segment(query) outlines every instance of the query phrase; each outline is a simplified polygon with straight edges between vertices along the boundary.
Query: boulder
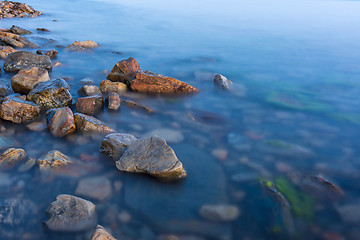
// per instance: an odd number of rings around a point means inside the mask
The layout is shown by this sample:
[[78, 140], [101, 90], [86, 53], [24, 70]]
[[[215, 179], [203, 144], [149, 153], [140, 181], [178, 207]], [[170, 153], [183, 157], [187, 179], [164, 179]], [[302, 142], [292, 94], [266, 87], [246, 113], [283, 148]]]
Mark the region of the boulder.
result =
[[67, 47], [76, 46], [74, 47], [89, 48], [95, 48], [99, 46], [96, 42], [89, 40], [85, 41], [75, 41], [70, 45]]
[[108, 127], [105, 123], [91, 116], [86, 115], [81, 113], [76, 113], [75, 112], [74, 117], [76, 128], [78, 130], [85, 133], [105, 134], [107, 134], [115, 132], [112, 128]]
[[8, 149], [0, 155], [0, 170], [6, 170], [12, 168], [22, 162], [22, 160], [26, 157], [26, 153], [25, 150], [21, 149], [10, 148]]
[[90, 238], [90, 240], [116, 240], [113, 236], [104, 229], [101, 225], [97, 225], [93, 233]]
[[10, 46], [0, 46], [0, 57], [3, 59], [5, 59], [9, 54], [17, 51], [17, 50]]
[[80, 180], [75, 191], [77, 195], [96, 200], [101, 202], [107, 200], [111, 197], [112, 192], [111, 183], [106, 177], [87, 177], [89, 178], [84, 178]]
[[13, 25], [12, 26], [10, 29], [10, 32], [15, 34], [22, 35], [31, 34], [32, 32], [23, 28]]
[[71, 164], [71, 160], [65, 155], [59, 151], [57, 150], [53, 150], [51, 151], [50, 151], [37, 160], [37, 164], [39, 165], [40, 170], [47, 170], [65, 167], [66, 166], [70, 164]]
[[103, 139], [101, 144], [100, 151], [115, 160], [118, 160], [123, 154], [127, 149], [129, 145], [136, 141], [137, 139], [136, 137], [130, 134], [122, 133], [112, 133], [110, 134], [109, 134]]
[[102, 93], [98, 86], [92, 85], [85, 85], [81, 87], [78, 91], [79, 94], [83, 96], [87, 96], [100, 95], [101, 97]]
[[106, 93], [115, 92], [119, 94], [126, 92], [127, 88], [126, 84], [125, 84], [121, 82], [113, 82], [109, 80], [104, 80], [100, 82], [100, 88], [103, 93]]
[[20, 41], [19, 40], [8, 37], [1, 37], [0, 40], [2, 42], [5, 44], [15, 48], [24, 48], [25, 46], [25, 44]]
[[47, 51], [41, 50], [37, 50], [36, 53], [40, 55], [45, 55], [49, 57], [51, 59], [56, 58], [58, 51], [54, 49]]
[[47, 70], [45, 69], [40, 68], [36, 67], [29, 67], [31, 68], [24, 69], [19, 71], [16, 75], [11, 78], [11, 85], [14, 92], [22, 94], [27, 94], [33, 89], [36, 84], [40, 82], [44, 82], [50, 80], [50, 78]]
[[108, 109], [113, 110], [118, 110], [120, 107], [121, 101], [118, 93], [111, 92], [110, 94], [109, 92], [108, 101]]
[[78, 99], [76, 103], [76, 108], [77, 112], [82, 113], [89, 115], [94, 115], [102, 110], [103, 104], [103, 97], [100, 95], [93, 95], [95, 96], [91, 96], [80, 98]]
[[29, 92], [27, 96], [27, 100], [32, 101], [39, 105], [42, 110], [47, 110], [53, 108], [57, 108], [71, 106], [72, 102], [72, 96], [70, 92], [70, 88], [68, 84], [62, 79], [58, 79], [54, 80], [50, 80], [45, 82], [41, 82], [36, 85], [33, 90]]
[[216, 74], [214, 78], [214, 84], [218, 87], [222, 88], [226, 90], [230, 90], [231, 87], [233, 83], [225, 77], [224, 76], [220, 74]]
[[40, 107], [33, 103], [28, 101], [22, 100], [19, 96], [13, 95], [12, 95], [5, 97], [5, 98], [0, 108], [0, 117], [5, 120], [11, 121], [15, 123], [21, 123], [30, 121], [36, 119], [40, 116]]
[[52, 202], [49, 206], [46, 211], [47, 219], [44, 223], [50, 230], [55, 231], [74, 232], [87, 230], [92, 228], [95, 226], [96, 220], [95, 205], [89, 201], [71, 195], [61, 194], [56, 197], [56, 201]]
[[11, 1], [1, 1], [0, 4], [0, 19], [3, 18], [22, 17], [32, 17], [41, 15], [42, 13], [39, 11], [34, 10], [33, 8], [28, 5], [24, 3], [15, 2]]
[[4, 70], [7, 72], [19, 71], [20, 70], [25, 69], [29, 67], [35, 67], [44, 68], [48, 70], [52, 70], [52, 65], [50, 60], [48, 56], [40, 55], [38, 55], [34, 53], [26, 51], [18, 51], [16, 52], [10, 53], [5, 60], [4, 66]]
[[113, 82], [122, 82], [126, 84], [127, 85], [129, 85], [131, 80], [132, 80], [134, 73], [141, 70], [139, 65], [137, 61], [133, 58], [131, 57], [125, 60], [122, 60], [115, 64], [115, 65], [108, 76], [107, 75], [107, 79], [111, 80]]
[[240, 211], [238, 207], [230, 205], [203, 205], [200, 209], [199, 214], [204, 218], [211, 221], [226, 222], [235, 220], [239, 217], [240, 213]]
[[59, 137], [63, 137], [74, 132], [76, 127], [75, 126], [74, 118], [73, 113], [71, 109], [67, 107], [62, 107], [64, 108], [56, 108], [48, 110], [46, 113], [47, 124], [50, 131], [54, 136]]
[[181, 178], [186, 177], [186, 173], [181, 162], [177, 158], [172, 148], [168, 146], [165, 140], [157, 136], [151, 136], [153, 137], [143, 138], [138, 140], [131, 144], [118, 161], [116, 161], [116, 166], [120, 171], [133, 172], [146, 173], [158, 178], [173, 179]]

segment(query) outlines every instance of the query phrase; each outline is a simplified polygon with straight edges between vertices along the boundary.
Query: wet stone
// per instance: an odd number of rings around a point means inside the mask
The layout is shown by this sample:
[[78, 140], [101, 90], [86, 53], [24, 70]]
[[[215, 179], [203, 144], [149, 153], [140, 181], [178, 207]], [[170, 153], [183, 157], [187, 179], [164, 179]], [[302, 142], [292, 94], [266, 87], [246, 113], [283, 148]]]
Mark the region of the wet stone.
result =
[[13, 199], [0, 199], [0, 228], [2, 231], [11, 227], [20, 226], [24, 224], [28, 224], [30, 222], [34, 222], [31, 220], [34, 214], [38, 211], [36, 205], [32, 201], [24, 199]]
[[51, 59], [57, 58], [56, 57], [58, 53], [58, 51], [54, 49], [51, 50], [46, 51], [42, 50], [37, 50], [36, 53], [40, 55], [45, 55], [49, 57]]
[[107, 155], [112, 158], [112, 159], [117, 160], [121, 157], [128, 147], [131, 144], [137, 140], [138, 139], [134, 136], [130, 134], [122, 133], [112, 133], [105, 136], [105, 137], [102, 141], [100, 149], [100, 153], [101, 152]]
[[158, 178], [165, 178], [170, 180], [175, 179], [182, 178], [186, 177], [186, 173], [181, 162], [177, 158], [172, 148], [168, 146], [165, 140], [157, 136], [151, 136], [153, 137], [143, 138], [138, 140], [131, 144], [122, 156], [116, 163], [116, 167], [121, 171], [131, 172], [146, 173]]
[[0, 57], [3, 59], [5, 59], [9, 54], [17, 51], [17, 50], [10, 46], [0, 46]]
[[27, 100], [34, 102], [40, 106], [41, 110], [46, 110], [54, 108], [66, 107], [71, 106], [72, 102], [72, 96], [70, 92], [70, 88], [66, 81], [62, 79], [56, 79], [38, 83], [33, 90], [29, 92], [27, 96]]
[[13, 25], [10, 29], [10, 32], [16, 34], [22, 35], [31, 34], [32, 32], [23, 28]]
[[80, 180], [77, 187], [75, 191], [76, 195], [77, 195], [102, 202], [109, 199], [110, 198], [112, 193], [111, 182], [105, 177], [87, 177], [89, 178], [84, 178]]
[[26, 162], [20, 165], [18, 169], [18, 172], [25, 172], [31, 170], [36, 164], [36, 159], [34, 158], [29, 158]]
[[80, 98], [78, 99], [76, 103], [76, 108], [77, 112], [82, 113], [89, 115], [94, 115], [102, 110], [103, 104], [103, 97], [100, 95], [93, 95], [95, 96], [91, 96]]
[[0, 83], [0, 98], [2, 101], [5, 97], [10, 95], [14, 93], [10, 87], [3, 83]]
[[22, 100], [22, 99], [15, 95], [12, 95], [5, 98], [1, 106], [0, 107], [0, 117], [5, 120], [11, 121], [15, 123], [22, 123], [30, 121], [36, 119], [40, 116], [40, 107], [35, 104], [31, 102]]
[[104, 229], [101, 225], [97, 225], [93, 233], [90, 238], [90, 240], [116, 240], [113, 236]]
[[67, 107], [62, 107], [64, 108], [57, 108], [51, 109], [46, 112], [47, 124], [50, 131], [54, 136], [59, 137], [63, 137], [74, 132], [76, 128], [75, 125], [73, 113], [71, 109]]
[[92, 85], [85, 85], [81, 87], [78, 91], [79, 94], [83, 96], [91, 96], [98, 95], [102, 96], [102, 93], [98, 86]]
[[52, 202], [49, 206], [46, 211], [47, 219], [44, 223], [48, 228], [48, 229], [53, 231], [74, 232], [87, 230], [92, 228], [95, 226], [96, 220], [95, 205], [89, 201], [71, 195], [61, 194], [56, 197], [56, 201]]
[[199, 212], [200, 216], [201, 216], [206, 219], [212, 221], [226, 222], [235, 220], [239, 217], [240, 213], [240, 211], [237, 206], [227, 205], [205, 205], [200, 208]]
[[50, 80], [50, 78], [47, 70], [45, 69], [40, 68], [36, 67], [32, 67], [30, 68], [24, 69], [19, 71], [16, 75], [11, 78], [11, 85], [14, 92], [22, 94], [27, 94], [33, 89], [36, 84], [40, 82], [44, 82]]
[[231, 87], [233, 83], [225, 77], [224, 76], [220, 74], [216, 74], [214, 78], [214, 83], [216, 86], [226, 90], [229, 90]]
[[108, 101], [108, 109], [113, 110], [118, 110], [120, 107], [121, 101], [118, 93], [111, 92], [110, 94], [109, 92]]
[[26, 156], [26, 154], [25, 150], [21, 149], [10, 148], [8, 149], [0, 155], [0, 170], [5, 170], [10, 169], [20, 164]]
[[104, 134], [108, 134], [116, 131], [105, 124], [105, 123], [91, 116], [86, 115], [81, 113], [76, 113], [75, 112], [74, 117], [76, 128], [78, 131], [86, 133]]
[[111, 80], [113, 82], [121, 82], [127, 84], [125, 85], [129, 85], [131, 80], [132, 80], [134, 73], [141, 70], [139, 65], [135, 59], [131, 57], [125, 60], [122, 60], [115, 64], [115, 65], [108, 76], [107, 75], [107, 79]]
[[122, 103], [128, 107], [132, 108], [137, 109], [143, 110], [149, 113], [153, 113], [154, 111], [154, 110], [148, 107], [142, 105], [130, 100], [121, 100], [121, 104]]
[[106, 93], [115, 92], [119, 94], [126, 92], [127, 88], [127, 87], [124, 83], [118, 82], [113, 82], [109, 80], [104, 80], [100, 82], [100, 88], [103, 93]]
[[7, 72], [19, 71], [20, 70], [25, 69], [29, 67], [36, 67], [43, 68], [49, 70], [51, 70], [52, 66], [51, 62], [48, 56], [40, 55], [38, 55], [34, 53], [26, 51], [18, 51], [16, 52], [10, 53], [5, 60], [4, 66], [4, 70]]
[[46, 122], [40, 121], [38, 122], [33, 122], [27, 125], [27, 128], [32, 131], [37, 132], [41, 132], [46, 130], [47, 128], [48, 130], [47, 124]]
[[85, 41], [74, 41], [73, 44], [69, 45], [68, 48], [74, 47], [87, 48], [95, 48], [99, 46], [96, 42], [89, 40]]
[[19, 41], [16, 39], [15, 39], [8, 37], [2, 37], [1, 39], [0, 37], [0, 41], [7, 45], [8, 45], [15, 48], [24, 48], [25, 46], [25, 44], [20, 41]]
[[42, 32], [50, 32], [48, 29], [44, 28], [38, 28], [35, 30]]
[[54, 150], [50, 151], [36, 161], [39, 166], [40, 170], [47, 170], [65, 167], [66, 166], [70, 164], [71, 164], [71, 160], [65, 155], [59, 151], [58, 150]]
[[42, 14], [40, 11], [37, 11], [28, 5], [24, 3], [15, 2], [11, 1], [1, 1], [0, 4], [0, 19], [3, 18], [23, 17], [33, 17], [38, 16]]

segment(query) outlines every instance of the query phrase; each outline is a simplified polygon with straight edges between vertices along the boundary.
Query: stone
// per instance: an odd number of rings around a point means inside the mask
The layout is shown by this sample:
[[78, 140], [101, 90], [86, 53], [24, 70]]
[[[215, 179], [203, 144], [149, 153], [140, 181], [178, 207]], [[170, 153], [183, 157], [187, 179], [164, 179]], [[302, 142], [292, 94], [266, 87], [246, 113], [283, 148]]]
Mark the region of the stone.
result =
[[130, 134], [122, 133], [113, 133], [106, 135], [101, 144], [100, 151], [101, 152], [107, 155], [111, 158], [115, 160], [118, 160], [128, 148], [128, 146], [135, 142], [137, 139], [136, 137]]
[[240, 215], [240, 211], [238, 207], [230, 205], [205, 205], [200, 208], [199, 212], [200, 216], [201, 216], [206, 219], [212, 221], [227, 222], [236, 220], [239, 216]]
[[5, 97], [10, 95], [14, 93], [11, 88], [7, 85], [3, 83], [0, 82], [0, 99], [2, 102]]
[[32, 32], [28, 30], [22, 28], [14, 25], [12, 25], [11, 29], [10, 27], [10, 32], [15, 34], [22, 35], [31, 34]]
[[89, 40], [85, 41], [74, 41], [70, 46], [69, 44], [68, 48], [73, 46], [77, 47], [86, 48], [95, 48], [99, 46], [96, 42]]
[[67, 107], [62, 107], [64, 108], [54, 108], [47, 111], [46, 114], [47, 124], [50, 131], [54, 136], [59, 137], [63, 137], [74, 132], [76, 128], [75, 125], [73, 113], [71, 109]]
[[48, 70], [52, 70], [52, 65], [50, 60], [48, 56], [40, 55], [38, 55], [34, 53], [26, 51], [18, 51], [16, 52], [10, 53], [5, 60], [4, 66], [4, 70], [7, 72], [19, 71], [20, 70], [25, 69], [29, 67], [36, 67], [43, 68]]
[[100, 95], [93, 95], [95, 96], [91, 96], [80, 98], [79, 97], [76, 103], [76, 108], [77, 112], [82, 113], [89, 115], [94, 115], [102, 110], [103, 106], [103, 97]]
[[29, 158], [26, 162], [20, 165], [18, 169], [18, 172], [25, 172], [31, 170], [36, 164], [36, 159], [34, 158]]
[[37, 211], [37, 207], [36, 206], [32, 201], [24, 199], [4, 199], [0, 200], [0, 225], [2, 230], [5, 230], [6, 228], [18, 226], [26, 224], [28, 224], [29, 221]]
[[33, 122], [27, 125], [27, 128], [32, 131], [37, 132], [41, 132], [47, 129], [48, 129], [46, 121], [45, 122], [43, 121], [36, 121], [38, 122]]
[[40, 107], [35, 104], [31, 102], [22, 100], [22, 99], [15, 95], [6, 96], [0, 108], [0, 117], [5, 120], [11, 121], [15, 123], [22, 123], [30, 121], [36, 119], [40, 116]]
[[2, 37], [0, 40], [2, 42], [5, 44], [15, 48], [24, 48], [25, 46], [26, 45], [19, 41], [18, 40], [7, 37]]
[[154, 110], [150, 108], [139, 104], [133, 101], [129, 100], [121, 100], [121, 104], [122, 103], [131, 108], [135, 108], [138, 109], [143, 110], [149, 113], [153, 113], [154, 111]]
[[86, 115], [81, 113], [76, 113], [75, 112], [74, 117], [76, 128], [78, 130], [81, 132], [88, 133], [103, 134], [107, 134], [115, 132], [115, 130], [109, 127], [103, 122], [91, 116]]
[[100, 95], [101, 97], [102, 93], [98, 86], [92, 85], [85, 85], [81, 87], [78, 91], [79, 94], [83, 96], [87, 96]]
[[38, 28], [35, 30], [42, 32], [50, 32], [48, 29], [44, 28]]
[[57, 150], [53, 150], [51, 151], [50, 151], [37, 160], [37, 164], [39, 165], [40, 170], [47, 170], [65, 167], [66, 166], [70, 164], [71, 164], [72, 161], [65, 155], [59, 151]]
[[100, 90], [104, 93], [117, 92], [115, 93], [121, 94], [127, 91], [127, 85], [121, 82], [113, 82], [109, 80], [104, 80], [100, 82]]
[[87, 177], [89, 178], [84, 178], [80, 180], [75, 191], [75, 194], [81, 196], [92, 199], [102, 202], [109, 199], [110, 198], [112, 193], [111, 182], [105, 177]]
[[107, 75], [107, 79], [111, 80], [113, 82], [121, 82], [127, 84], [125, 85], [129, 85], [131, 80], [132, 80], [134, 73], [141, 70], [139, 65], [137, 61], [133, 58], [131, 57], [125, 60], [122, 60], [115, 64], [115, 65], [108, 76]]
[[174, 151], [171, 147], [167, 145], [166, 141], [162, 138], [157, 136], [151, 136], [153, 137], [143, 138], [138, 140], [131, 144], [118, 161], [116, 161], [116, 167], [121, 171], [131, 172], [146, 173], [158, 178], [168, 179], [170, 180], [175, 179], [182, 178], [186, 177], [186, 173], [181, 162], [177, 158]]
[[1, 1], [0, 4], [0, 19], [4, 18], [21, 17], [33, 17], [38, 16], [42, 14], [40, 11], [37, 11], [28, 5], [24, 3], [15, 2], [11, 1]]
[[41, 82], [36, 85], [33, 90], [29, 92], [27, 96], [27, 100], [34, 102], [40, 106], [41, 110], [46, 110], [54, 108], [66, 107], [71, 106], [72, 102], [72, 96], [70, 92], [70, 88], [68, 84], [62, 79], [58, 79], [54, 80], [50, 80], [45, 82]]
[[121, 102], [120, 97], [118, 93], [111, 92], [110, 94], [109, 92], [108, 101], [108, 109], [113, 110], [118, 110], [120, 107]]
[[53, 231], [74, 232], [82, 231], [90, 229], [94, 227], [96, 222], [96, 218], [95, 205], [89, 201], [81, 198], [70, 195], [62, 194], [56, 197], [56, 201], [52, 202], [49, 206], [46, 211], [47, 219], [44, 223], [48, 229]]
[[214, 78], [214, 83], [216, 86], [226, 90], [230, 90], [231, 87], [233, 83], [225, 77], [224, 76], [220, 74], [216, 74]]
[[183, 141], [184, 140], [184, 136], [180, 131], [168, 128], [159, 128], [161, 129], [156, 129], [149, 132], [144, 135], [144, 137], [147, 137], [155, 135], [162, 137], [168, 142], [173, 143], [179, 143]]
[[0, 57], [3, 59], [5, 59], [9, 54], [17, 51], [17, 50], [10, 46], [0, 46]]
[[57, 58], [56, 57], [58, 53], [58, 51], [54, 49], [51, 50], [47, 51], [41, 50], [37, 50], [36, 53], [40, 55], [45, 55], [49, 57], [51, 59]]
[[16, 166], [20, 163], [21, 163], [24, 158], [26, 157], [26, 153], [25, 150], [21, 149], [10, 148], [8, 149], [0, 155], [0, 170], [7, 170], [12, 168]]
[[93, 233], [90, 238], [90, 240], [116, 240], [113, 236], [104, 229], [101, 225], [97, 225]]
[[22, 94], [27, 94], [33, 89], [36, 84], [40, 82], [44, 82], [50, 80], [50, 78], [47, 70], [45, 69], [40, 68], [36, 67], [32, 67], [30, 68], [24, 69], [19, 71], [16, 75], [11, 78], [11, 85], [14, 92]]

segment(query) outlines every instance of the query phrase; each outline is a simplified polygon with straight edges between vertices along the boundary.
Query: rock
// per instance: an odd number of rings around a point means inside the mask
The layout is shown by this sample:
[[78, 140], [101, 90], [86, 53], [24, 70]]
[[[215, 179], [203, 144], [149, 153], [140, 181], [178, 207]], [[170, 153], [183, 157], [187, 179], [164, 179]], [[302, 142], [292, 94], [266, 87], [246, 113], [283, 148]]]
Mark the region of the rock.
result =
[[143, 110], [149, 113], [153, 113], [154, 112], [153, 109], [150, 108], [139, 104], [133, 101], [129, 100], [121, 100], [121, 104], [122, 103], [131, 108], [135, 108]]
[[96, 200], [101, 202], [107, 200], [111, 197], [112, 192], [111, 183], [106, 177], [89, 177], [80, 180], [76, 189], [75, 192], [77, 195]]
[[73, 44], [69, 45], [68, 48], [73, 47], [90, 48], [95, 48], [99, 46], [96, 42], [89, 40], [85, 41], [74, 41]]
[[240, 210], [236, 206], [228, 205], [205, 205], [200, 208], [199, 214], [204, 218], [211, 221], [216, 221], [225, 222], [232, 221], [238, 218], [240, 214]]
[[0, 100], [2, 101], [5, 97], [10, 95], [14, 93], [10, 87], [5, 84], [4, 84], [0, 82]]
[[13, 141], [12, 140], [1, 135], [0, 136], [0, 149], [3, 149], [11, 147], [13, 145]]
[[40, 55], [38, 55], [34, 53], [26, 51], [18, 51], [16, 52], [10, 53], [5, 60], [4, 66], [4, 70], [7, 72], [19, 71], [20, 70], [25, 69], [29, 67], [35, 67], [44, 68], [50, 71], [52, 67], [51, 62], [48, 56]]
[[47, 51], [41, 50], [37, 50], [36, 53], [40, 55], [45, 55], [49, 57], [51, 59], [56, 58], [58, 51], [54, 49]]
[[25, 46], [25, 44], [20, 41], [19, 41], [16, 39], [15, 39], [8, 37], [2, 37], [0, 40], [1, 42], [5, 43], [5, 44], [15, 48], [24, 48]]
[[34, 158], [29, 158], [26, 162], [20, 165], [18, 169], [18, 172], [25, 172], [31, 170], [36, 164], [36, 159]]
[[47, 111], [46, 114], [47, 124], [50, 131], [54, 136], [59, 137], [63, 137], [74, 132], [76, 127], [75, 126], [74, 118], [73, 113], [71, 109], [67, 107], [62, 107], [64, 108], [54, 108]]
[[80, 80], [80, 83], [84, 85], [95, 85], [95, 84], [91, 78], [84, 78]]
[[121, 82], [127, 84], [125, 85], [129, 85], [133, 77], [135, 72], [141, 70], [139, 65], [137, 61], [133, 58], [131, 57], [125, 60], [122, 60], [115, 64], [115, 65], [108, 76], [107, 75], [107, 79], [111, 80], [113, 82]]
[[336, 209], [339, 214], [341, 218], [345, 223], [354, 224], [360, 224], [360, 214], [359, 216], [360, 208], [360, 202], [356, 202], [358, 203], [353, 203], [345, 205], [340, 206], [336, 206]]
[[157, 136], [151, 136], [153, 137], [143, 138], [138, 140], [131, 144], [118, 161], [116, 161], [116, 166], [120, 171], [134, 172], [147, 173], [155, 177], [160, 178], [173, 179], [186, 177], [186, 173], [181, 162], [177, 158], [172, 148], [168, 146], [165, 140]]
[[75, 113], [74, 116], [75, 123], [76, 125], [76, 129], [77, 129], [82, 132], [88, 133], [103, 134], [107, 134], [115, 132], [112, 128], [108, 127], [105, 123], [91, 116], [86, 115], [81, 113]]
[[78, 99], [76, 103], [76, 108], [77, 112], [82, 113], [89, 115], [94, 115], [102, 110], [103, 104], [103, 97], [100, 95], [93, 95], [95, 96], [91, 96], [80, 98]]
[[162, 137], [168, 142], [175, 143], [179, 143], [183, 141], [184, 140], [184, 136], [183, 135], [180, 131], [168, 128], [163, 128], [159, 129], [156, 129], [145, 134], [144, 137], [147, 137], [155, 135]]
[[71, 106], [72, 102], [72, 96], [70, 92], [70, 88], [68, 84], [62, 79], [56, 79], [38, 83], [35, 87], [27, 96], [27, 100], [32, 101], [39, 105], [42, 110], [47, 110], [53, 108], [57, 108]]
[[50, 78], [47, 70], [45, 69], [40, 68], [36, 67], [32, 67], [30, 68], [24, 69], [19, 71], [16, 75], [11, 78], [11, 85], [14, 92], [22, 94], [27, 94], [33, 89], [36, 84], [40, 82], [44, 82], [50, 80]]
[[111, 92], [110, 94], [109, 92], [108, 101], [108, 109], [113, 110], [118, 110], [120, 107], [121, 101], [118, 93]]
[[0, 107], [0, 117], [5, 120], [11, 121], [15, 123], [21, 123], [30, 121], [36, 119], [40, 116], [40, 107], [35, 104], [31, 102], [22, 100], [22, 99], [15, 95], [12, 95], [5, 98], [1, 106]]
[[10, 32], [16, 34], [22, 35], [31, 34], [32, 32], [28, 30], [22, 28], [14, 25], [12, 25], [11, 29], [10, 27]]
[[12, 168], [20, 163], [26, 156], [26, 152], [22, 149], [8, 148], [10, 149], [8, 149], [0, 155], [0, 170], [6, 170]]
[[46, 210], [46, 214], [48, 219], [44, 223], [50, 230], [55, 231], [74, 232], [78, 231], [82, 231], [90, 229], [95, 225], [96, 220], [95, 205], [89, 201], [85, 200], [81, 198], [65, 194], [61, 194], [56, 197], [56, 201], [52, 202]]
[[39, 11], [34, 10], [33, 8], [24, 3], [15, 2], [11, 1], [1, 1], [0, 4], [0, 19], [3, 18], [22, 17], [32, 17], [41, 15], [42, 13]]
[[50, 32], [48, 29], [44, 28], [38, 28], [35, 30], [42, 32]]
[[40, 121], [38, 122], [33, 122], [27, 125], [27, 128], [32, 131], [39, 132], [41, 132], [47, 129], [48, 129], [47, 124], [46, 122]]
[[225, 77], [224, 76], [220, 74], [216, 74], [214, 78], [214, 84], [218, 87], [220, 87], [226, 90], [230, 90], [231, 87], [233, 83]]
[[100, 151], [115, 160], [118, 160], [128, 148], [128, 146], [135, 142], [137, 139], [136, 137], [130, 134], [122, 133], [112, 133], [105, 136], [105, 137], [102, 141], [101, 148], [100, 146]]
[[103, 93], [118, 92], [116, 93], [121, 94], [127, 91], [127, 87], [124, 83], [118, 82], [112, 82], [109, 80], [104, 80], [100, 82], [100, 88]]
[[116, 240], [113, 236], [104, 229], [101, 225], [97, 225], [94, 232], [93, 233], [90, 238], [90, 240]]
[[199, 92], [199, 90], [185, 83], [173, 78], [164, 76], [147, 71], [145, 72], [136, 72], [134, 79], [130, 83], [130, 89], [137, 92], [150, 94], [173, 95], [178, 95], [195, 93]]
[[32, 220], [30, 220], [37, 211], [37, 209], [36, 205], [32, 202], [28, 200], [24, 199], [7, 199], [3, 200], [0, 200], [0, 225], [3, 231], [7, 228], [27, 224]]
[[57, 67], [63, 65], [63, 64], [57, 61], [55, 63], [54, 61], [53, 67]]
[[17, 51], [17, 50], [10, 46], [0, 46], [0, 57], [3, 59], [5, 59], [9, 54]]
[[85, 85], [81, 87], [78, 91], [79, 94], [83, 96], [89, 96], [100, 95], [101, 97], [102, 93], [98, 86], [92, 85]]
[[40, 170], [48, 170], [56, 168], [61, 168], [71, 164], [71, 160], [65, 155], [59, 151], [57, 150], [54, 150], [50, 151], [36, 161], [39, 166]]

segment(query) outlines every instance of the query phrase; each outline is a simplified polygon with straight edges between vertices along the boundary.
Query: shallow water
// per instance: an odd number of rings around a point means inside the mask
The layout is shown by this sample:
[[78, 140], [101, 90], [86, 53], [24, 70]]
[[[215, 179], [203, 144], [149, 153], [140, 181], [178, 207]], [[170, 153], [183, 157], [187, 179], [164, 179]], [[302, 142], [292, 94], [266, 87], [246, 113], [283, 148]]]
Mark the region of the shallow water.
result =
[[[48, 131], [32, 132], [23, 126], [3, 122], [3, 134], [13, 141], [13, 146], [24, 148], [30, 157], [39, 157], [50, 150], [57, 149], [74, 158], [78, 165], [71, 170], [55, 176], [43, 176], [36, 167], [26, 172], [13, 171], [0, 173], [0, 198], [30, 200], [24, 213], [19, 214], [20, 223], [12, 226], [0, 225], [0, 239], [89, 239], [91, 232], [66, 234], [52, 233], [42, 226], [47, 206], [60, 194], [74, 194], [78, 182], [85, 177], [104, 176], [112, 181], [113, 195], [105, 203], [90, 199], [97, 207], [97, 221], [119, 239], [155, 239], [171, 234], [185, 238], [191, 236], [201, 239], [319, 239], [358, 239], [360, 196], [359, 130], [360, 126], [359, 78], [360, 74], [359, 22], [360, 3], [355, 1], [220, 1], [174, 1], [170, 4], [166, 1], [56, 1], [30, 0], [28, 4], [44, 12], [43, 16], [31, 19], [1, 19], [0, 28], [10, 27], [14, 24], [34, 32], [27, 37], [47, 49], [56, 48], [59, 52], [56, 60], [64, 64], [51, 72], [51, 78], [65, 77], [75, 99], [79, 97], [77, 91], [81, 86], [80, 79], [89, 78], [97, 85], [105, 78], [116, 62], [131, 56], [137, 59], [142, 69], [178, 78], [198, 88], [201, 92], [194, 96], [175, 98], [154, 97], [131, 94], [126, 97], [154, 109], [155, 113], [151, 114], [122, 106], [119, 112], [110, 112], [106, 109], [96, 116], [120, 132], [126, 132], [141, 137], [157, 129], [173, 129], [184, 137], [167, 141], [187, 170], [188, 176], [183, 182], [163, 183], [146, 176], [119, 172], [112, 161], [99, 153], [101, 139], [89, 139], [76, 135], [61, 139], [53, 137]], [[211, 222], [198, 215], [200, 207], [207, 204], [233, 204], [242, 211], [238, 220], [225, 223]], [[291, 188], [282, 192], [290, 204], [290, 215], [279, 203], [279, 199], [261, 185], [261, 179], [272, 181], [279, 189], [283, 183]], [[95, 40], [101, 46], [90, 52], [66, 52], [61, 46], [66, 46], [76, 40]], [[234, 82], [236, 91], [228, 92], [215, 88], [212, 81], [214, 73], [221, 73]], [[329, 185], [314, 182], [310, 177], [320, 174], [342, 188], [344, 195], [339, 197]], [[2, 82], [9, 82], [11, 75], [1, 72]], [[50, 33], [36, 33], [36, 27], [48, 28]], [[358, 206], [343, 214], [341, 206]]]

